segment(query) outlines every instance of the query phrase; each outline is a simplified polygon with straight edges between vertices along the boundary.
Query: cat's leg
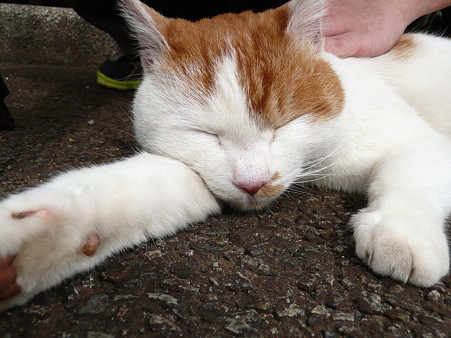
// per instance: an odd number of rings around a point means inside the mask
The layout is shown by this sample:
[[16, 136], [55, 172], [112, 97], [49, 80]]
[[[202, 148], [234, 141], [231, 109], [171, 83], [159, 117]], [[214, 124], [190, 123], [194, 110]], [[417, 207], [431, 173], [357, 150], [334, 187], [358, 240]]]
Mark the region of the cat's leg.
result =
[[73, 274], [93, 267], [114, 252], [144, 241], [150, 237], [164, 237], [191, 223], [202, 220], [209, 215], [219, 211], [218, 203], [199, 177], [181, 162], [164, 157], [144, 153], [123, 161], [69, 172], [44, 185], [10, 197], [0, 203], [0, 309], [23, 303], [37, 293], [60, 282]]
[[396, 149], [387, 154], [374, 171], [374, 177], [368, 192], [369, 206], [353, 217], [351, 223], [354, 229], [357, 254], [376, 272], [404, 282], [409, 282], [419, 286], [430, 286], [438, 282], [449, 271], [449, 253], [446, 235], [446, 220], [451, 210], [451, 145], [442, 139], [427, 136], [427, 138], [412, 142]]

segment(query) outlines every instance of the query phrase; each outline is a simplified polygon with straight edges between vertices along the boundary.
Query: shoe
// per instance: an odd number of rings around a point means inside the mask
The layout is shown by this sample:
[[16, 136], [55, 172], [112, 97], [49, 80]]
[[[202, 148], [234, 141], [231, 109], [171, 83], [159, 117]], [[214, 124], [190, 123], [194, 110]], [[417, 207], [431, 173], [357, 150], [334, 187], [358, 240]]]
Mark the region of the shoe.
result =
[[15, 125], [14, 121], [9, 112], [7, 107], [4, 102], [4, 98], [9, 94], [9, 91], [0, 74], [0, 130], [10, 130], [14, 129]]
[[14, 121], [9, 112], [4, 102], [0, 101], [0, 130], [13, 130], [15, 126], [15, 125]]
[[97, 82], [101, 85], [110, 88], [121, 90], [135, 90], [141, 82], [142, 76], [142, 70], [139, 57], [133, 57], [128, 55], [124, 55], [114, 60], [107, 60], [102, 64], [97, 72]]

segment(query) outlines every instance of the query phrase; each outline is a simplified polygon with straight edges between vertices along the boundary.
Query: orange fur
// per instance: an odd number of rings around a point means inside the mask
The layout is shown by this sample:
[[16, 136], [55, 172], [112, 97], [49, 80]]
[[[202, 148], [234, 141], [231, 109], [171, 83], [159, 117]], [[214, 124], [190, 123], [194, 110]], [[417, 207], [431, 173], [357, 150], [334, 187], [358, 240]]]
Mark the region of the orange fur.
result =
[[277, 170], [273, 175], [270, 183], [266, 184], [260, 188], [256, 195], [259, 197], [263, 197], [267, 198], [276, 196], [283, 191], [284, 191], [285, 187], [282, 185], [275, 185], [269, 184], [272, 182], [276, 180], [281, 178], [280, 174]]
[[285, 190], [285, 187], [282, 185], [269, 185], [267, 184], [260, 188], [256, 195], [255, 196], [268, 198], [277, 196], [280, 193]]
[[396, 59], [405, 59], [409, 58], [412, 54], [415, 46], [414, 37], [412, 34], [406, 34], [401, 37], [401, 38], [395, 45], [392, 49], [391, 52]]
[[193, 23], [185, 20], [164, 18], [151, 12], [160, 31], [165, 38], [170, 48], [166, 56], [160, 65], [160, 69], [186, 76], [190, 84], [207, 93], [211, 92], [214, 84], [214, 76], [218, 59], [229, 53], [236, 54], [239, 78], [249, 100], [250, 112], [263, 127], [274, 129], [304, 114], [310, 114], [315, 119], [327, 119], [340, 112], [343, 106], [344, 96], [340, 81], [335, 73], [327, 63], [319, 59], [315, 51], [307, 45], [301, 49], [287, 31], [289, 12], [287, 5], [257, 14], [249, 11], [239, 14], [225, 14]]

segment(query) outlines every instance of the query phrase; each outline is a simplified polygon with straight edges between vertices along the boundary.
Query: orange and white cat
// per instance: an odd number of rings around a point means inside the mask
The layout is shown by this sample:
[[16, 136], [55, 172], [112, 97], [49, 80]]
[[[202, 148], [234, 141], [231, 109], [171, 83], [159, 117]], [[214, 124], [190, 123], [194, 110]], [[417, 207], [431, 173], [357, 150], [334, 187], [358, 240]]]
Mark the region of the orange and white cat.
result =
[[374, 58], [340, 59], [323, 51], [320, 30], [323, 2], [315, 0], [293, 0], [281, 7], [260, 13], [227, 14], [194, 22], [163, 17], [137, 0], [123, 1], [123, 12], [141, 45], [144, 78], [134, 100], [133, 111], [136, 136], [145, 152], [120, 162], [68, 172], [41, 186], [6, 198], [0, 206], [0, 279], [9, 280], [0, 291], [2, 309], [25, 302], [37, 293], [78, 272], [91, 268], [113, 253], [155, 237], [164, 237], [220, 211], [220, 203], [225, 202], [245, 210], [262, 208], [282, 194], [295, 182], [309, 182], [324, 187], [367, 193], [369, 205], [352, 218], [357, 254], [377, 273], [420, 286], [430, 286], [439, 281], [449, 271], [449, 252], [444, 230], [451, 208], [451, 40], [424, 35], [405, 35], [390, 53]]

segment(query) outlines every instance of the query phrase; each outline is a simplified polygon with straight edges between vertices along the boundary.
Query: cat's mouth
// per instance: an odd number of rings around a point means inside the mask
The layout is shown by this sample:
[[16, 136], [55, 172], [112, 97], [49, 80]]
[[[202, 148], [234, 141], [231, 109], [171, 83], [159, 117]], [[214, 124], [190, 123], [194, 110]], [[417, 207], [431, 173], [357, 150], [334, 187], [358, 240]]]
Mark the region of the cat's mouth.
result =
[[244, 186], [235, 184], [239, 192], [242, 197], [240, 202], [238, 206], [244, 210], [256, 210], [261, 209], [267, 205], [281, 194], [285, 190], [285, 186], [282, 184], [276, 182], [280, 180], [280, 174], [276, 171], [272, 176], [270, 180], [261, 186], [257, 184], [252, 186], [246, 185]]
[[255, 194], [249, 194], [241, 191], [242, 197], [239, 201], [231, 201], [231, 203], [243, 210], [258, 210], [263, 208], [273, 201], [275, 199], [285, 190], [285, 186], [278, 184], [268, 184], [263, 185]]

